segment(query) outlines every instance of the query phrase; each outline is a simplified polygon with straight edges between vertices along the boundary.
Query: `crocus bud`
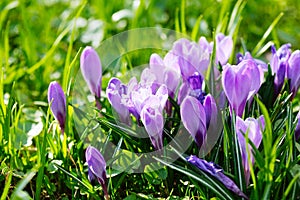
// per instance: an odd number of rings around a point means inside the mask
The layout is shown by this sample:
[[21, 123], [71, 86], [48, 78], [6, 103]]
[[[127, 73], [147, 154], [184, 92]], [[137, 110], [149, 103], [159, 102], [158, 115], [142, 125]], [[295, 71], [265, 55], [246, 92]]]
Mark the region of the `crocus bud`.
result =
[[295, 50], [291, 55], [288, 62], [287, 74], [287, 78], [289, 79], [290, 86], [290, 90], [293, 94], [292, 98], [295, 97], [296, 94], [300, 85], [300, 50]]
[[109, 82], [106, 90], [106, 94], [109, 101], [112, 106], [118, 114], [120, 118], [120, 121], [127, 124], [130, 124], [129, 111], [126, 105], [123, 104], [124, 97], [127, 93], [127, 86], [121, 83], [121, 81], [117, 78], [112, 78]]
[[[248, 163], [248, 156], [246, 146], [246, 141], [245, 139], [247, 133], [248, 137], [251, 142], [258, 148], [262, 140], [262, 133], [265, 127], [265, 123], [264, 118], [265, 117], [261, 116], [257, 119], [251, 118], [247, 118], [244, 122], [241, 118], [237, 116], [236, 121], [236, 135], [237, 133], [238, 141], [240, 146], [242, 161], [243, 166], [245, 175], [245, 177], [247, 184], [249, 184], [250, 172], [250, 163]], [[252, 163], [251, 164], [253, 165], [255, 160], [252, 154], [252, 148], [250, 144], [248, 144], [248, 148], [250, 152], [250, 159]]]
[[154, 101], [149, 101], [143, 108], [141, 112], [141, 120], [144, 125], [146, 130], [155, 149], [158, 150], [162, 149], [163, 145], [163, 142], [162, 137], [164, 124], [162, 112], [159, 110], [159, 106], [154, 106], [150, 104], [150, 102], [152, 102], [152, 104], [159, 104], [159, 101], [155, 100], [154, 99], [158, 99], [153, 97], [153, 100]]
[[232, 36], [226, 36], [222, 33], [218, 33], [216, 37], [216, 53], [217, 61], [222, 64], [220, 65], [225, 65], [230, 57], [233, 47], [233, 41], [231, 37]]
[[289, 60], [291, 53], [291, 45], [289, 44], [283, 44], [276, 52], [276, 49], [273, 45], [271, 48], [273, 56], [270, 62], [270, 64], [272, 71], [272, 75], [275, 75], [274, 82], [274, 90], [275, 88], [274, 95], [276, 97], [278, 95], [284, 83], [284, 80], [286, 75], [286, 71], [288, 71]]
[[83, 51], [81, 55], [80, 62], [80, 66], [82, 74], [91, 92], [95, 97], [99, 99], [101, 96], [102, 73], [102, 67], [100, 59], [97, 53], [92, 47], [88, 46], [83, 50]]
[[198, 147], [201, 147], [204, 142], [206, 135], [206, 115], [205, 110], [202, 104], [195, 98], [191, 96], [187, 96], [183, 101], [181, 104], [180, 111], [182, 121], [184, 126], [194, 139]]
[[238, 187], [232, 180], [223, 173], [223, 169], [219, 166], [212, 162], [208, 162], [193, 155], [192, 155], [185, 159], [187, 160], [187, 161], [205, 173], [210, 175], [217, 179], [218, 180], [227, 188], [233, 192], [237, 195], [246, 199], [249, 199]]
[[55, 118], [59, 123], [62, 132], [64, 132], [66, 115], [66, 98], [64, 93], [60, 85], [55, 81], [53, 82], [51, 82], [48, 89], [48, 102], [50, 106], [50, 108]]
[[225, 66], [225, 68], [222, 73], [222, 83], [225, 94], [230, 104], [230, 108], [234, 110], [237, 116], [242, 116], [246, 105], [246, 101], [252, 97], [259, 89], [262, 83], [263, 79], [263, 74], [262, 70], [258, 68], [258, 67], [254, 61], [250, 59], [244, 60], [237, 65], [229, 65]]
[[86, 161], [88, 165], [88, 177], [90, 181], [97, 180], [101, 185], [103, 189], [105, 196], [108, 197], [108, 195], [106, 183], [106, 163], [104, 158], [100, 152], [95, 148], [91, 146], [89, 146], [86, 150], [85, 157], [86, 155]]

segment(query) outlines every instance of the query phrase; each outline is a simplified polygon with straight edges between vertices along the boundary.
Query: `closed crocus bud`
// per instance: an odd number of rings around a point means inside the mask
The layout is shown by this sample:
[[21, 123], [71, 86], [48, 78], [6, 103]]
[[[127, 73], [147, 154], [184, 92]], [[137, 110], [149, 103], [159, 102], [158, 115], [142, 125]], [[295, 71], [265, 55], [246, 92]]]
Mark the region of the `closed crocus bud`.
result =
[[106, 94], [109, 101], [112, 106], [118, 114], [120, 118], [120, 121], [127, 124], [130, 124], [129, 111], [126, 105], [124, 105], [123, 100], [125, 94], [126, 96], [127, 90], [127, 86], [126, 86], [123, 84], [121, 82], [118, 78], [112, 78], [109, 82], [106, 90]]
[[62, 132], [64, 132], [66, 115], [66, 98], [64, 93], [60, 85], [55, 81], [53, 82], [51, 82], [48, 89], [48, 102], [50, 106], [50, 108], [55, 118], [59, 123]]
[[237, 65], [226, 65], [222, 73], [222, 83], [225, 94], [230, 104], [230, 108], [234, 110], [237, 116], [242, 116], [246, 105], [247, 100], [251, 98], [259, 89], [262, 83], [263, 77], [262, 79], [263, 72], [258, 67], [253, 60], [247, 59], [249, 60], [244, 60]]
[[291, 45], [289, 44], [283, 44], [276, 52], [276, 49], [273, 45], [271, 48], [273, 56], [270, 62], [270, 64], [272, 71], [272, 75], [275, 75], [274, 82], [274, 87], [275, 91], [274, 92], [274, 96], [277, 96], [279, 93], [284, 83], [284, 80], [289, 67], [288, 68], [289, 63], [289, 61], [288, 63], [291, 53]]
[[199, 148], [202, 146], [205, 140], [206, 136], [206, 115], [205, 110], [202, 104], [195, 98], [191, 96], [187, 96], [183, 101], [181, 104], [180, 109], [181, 118], [184, 126], [194, 139], [196, 143]]
[[161, 150], [163, 146], [163, 142], [162, 138], [164, 123], [162, 112], [162, 111], [159, 98], [157, 96], [153, 96], [146, 100], [147, 101], [143, 107], [140, 114], [142, 123], [143, 123], [148, 134], [153, 145], [156, 150]]
[[230, 36], [226, 36], [222, 33], [218, 33], [216, 37], [216, 53], [217, 61], [222, 64], [220, 65], [225, 65], [230, 57], [233, 47], [233, 41], [231, 37]]
[[206, 95], [204, 101], [203, 100], [203, 105], [205, 110], [206, 116], [206, 128], [208, 131], [209, 126], [211, 125], [213, 126], [217, 124], [217, 106], [215, 100], [211, 94], [207, 94], [209, 95]]
[[[250, 163], [248, 163], [248, 156], [246, 146], [246, 142], [245, 138], [247, 134], [249, 139], [257, 148], [258, 148], [262, 140], [262, 133], [265, 127], [265, 123], [264, 118], [265, 117], [261, 116], [257, 119], [251, 118], [247, 118], [244, 122], [241, 118], [237, 116], [236, 121], [236, 132], [238, 139], [238, 140], [240, 147], [242, 159], [242, 162], [244, 170], [246, 183], [249, 184], [250, 174]], [[251, 164], [253, 165], [255, 160], [252, 154], [252, 148], [250, 144], [248, 144], [248, 148], [250, 152], [250, 159], [252, 163]]]
[[101, 96], [102, 73], [102, 67], [100, 59], [97, 53], [92, 47], [88, 46], [83, 50], [83, 51], [81, 55], [80, 62], [80, 66], [82, 74], [91, 92], [95, 97], [99, 99]]
[[87, 165], [88, 163], [88, 177], [90, 181], [97, 180], [101, 185], [103, 189], [106, 199], [108, 199], [108, 195], [106, 183], [106, 163], [104, 158], [100, 152], [95, 148], [91, 146], [89, 146], [86, 150], [85, 154]]
[[227, 188], [233, 192], [237, 195], [246, 199], [248, 199], [248, 198], [238, 187], [232, 180], [223, 173], [223, 169], [219, 166], [212, 162], [208, 162], [205, 160], [199, 158], [194, 155], [192, 155], [185, 159], [187, 160], [187, 161], [205, 173], [210, 175], [211, 176], [212, 176], [218, 180]]
[[290, 90], [293, 94], [292, 98], [294, 98], [297, 92], [300, 85], [300, 50], [295, 50], [291, 55], [288, 62], [287, 74], [287, 78], [289, 79], [290, 86]]

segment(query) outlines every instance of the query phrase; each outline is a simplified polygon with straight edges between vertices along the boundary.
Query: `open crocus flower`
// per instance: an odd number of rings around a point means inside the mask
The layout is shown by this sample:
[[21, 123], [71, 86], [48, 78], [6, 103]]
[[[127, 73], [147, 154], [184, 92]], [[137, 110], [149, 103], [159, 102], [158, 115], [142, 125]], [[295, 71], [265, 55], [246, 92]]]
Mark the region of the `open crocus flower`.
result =
[[165, 64], [165, 61], [157, 54], [152, 54], [150, 58], [150, 63], [149, 61], [150, 69], [150, 70], [156, 77], [155, 83], [156, 82], [161, 85], [161, 84], [165, 84], [166, 85], [168, 89], [168, 93], [170, 97], [174, 98], [174, 95], [178, 86], [180, 79], [180, 73], [174, 68]]
[[275, 75], [274, 84], [275, 88], [275, 95], [273, 96], [277, 96], [279, 93], [284, 83], [285, 75], [286, 77], [286, 72], [288, 69], [289, 62], [288, 62], [291, 55], [291, 44], [283, 44], [276, 52], [276, 50], [275, 46], [272, 46], [271, 48], [273, 56], [270, 62], [270, 64], [272, 71], [272, 75]]
[[225, 94], [230, 104], [230, 108], [234, 110], [237, 116], [242, 116], [246, 105], [247, 100], [251, 98], [254, 94], [258, 92], [263, 80], [263, 72], [252, 59], [244, 60], [237, 65], [226, 65], [222, 73], [222, 83]]
[[195, 166], [203, 172], [212, 176], [218, 180], [227, 188], [233, 192], [237, 195], [246, 199], [248, 199], [248, 198], [238, 187], [232, 180], [223, 173], [223, 169], [214, 163], [212, 162], [208, 162], [193, 155], [192, 155], [187, 158], [186, 158], [188, 162]]
[[171, 53], [178, 57], [178, 62], [183, 80], [186, 81], [188, 77], [192, 75], [196, 72], [197, 72], [203, 75], [206, 71], [208, 67], [210, 58], [207, 49], [202, 49], [199, 44], [190, 41], [186, 39], [179, 39], [174, 43], [172, 48]]
[[90, 146], [86, 149], [85, 158], [86, 156], [86, 161], [88, 165], [88, 177], [90, 181], [97, 180], [101, 185], [103, 189], [106, 198], [107, 200], [108, 194], [106, 183], [106, 163], [104, 158], [100, 152], [95, 148], [91, 146]]
[[265, 117], [261, 116], [257, 119], [251, 118], [247, 118], [244, 122], [241, 118], [237, 116], [236, 121], [236, 132], [238, 139], [239, 144], [242, 157], [242, 162], [244, 170], [246, 183], [249, 184], [250, 172], [250, 164], [254, 165], [254, 158], [252, 154], [252, 148], [250, 144], [248, 144], [248, 148], [250, 153], [250, 159], [252, 163], [248, 163], [248, 154], [246, 148], [246, 142], [245, 138], [247, 134], [250, 141], [258, 148], [262, 140], [262, 133], [265, 127], [265, 123], [264, 118]]
[[181, 104], [180, 109], [181, 118], [184, 126], [194, 139], [198, 147], [201, 147], [205, 141], [206, 135], [206, 116], [205, 109], [203, 106], [196, 98], [191, 96], [187, 96], [183, 101]]
[[290, 90], [293, 94], [292, 98], [294, 98], [297, 92], [300, 85], [300, 50], [295, 50], [291, 55], [288, 62], [287, 74], [287, 78], [289, 79], [290, 86]]
[[82, 74], [92, 94], [95, 95], [96, 99], [97, 107], [100, 108], [99, 99], [101, 96], [102, 73], [102, 67], [100, 59], [97, 53], [92, 47], [88, 46], [83, 50], [83, 51], [81, 55], [80, 62], [80, 66]]
[[51, 82], [48, 89], [48, 102], [50, 106], [50, 108], [55, 118], [59, 123], [59, 124], [63, 134], [64, 132], [66, 116], [66, 98], [64, 93], [60, 85], [55, 81], [53, 82]]

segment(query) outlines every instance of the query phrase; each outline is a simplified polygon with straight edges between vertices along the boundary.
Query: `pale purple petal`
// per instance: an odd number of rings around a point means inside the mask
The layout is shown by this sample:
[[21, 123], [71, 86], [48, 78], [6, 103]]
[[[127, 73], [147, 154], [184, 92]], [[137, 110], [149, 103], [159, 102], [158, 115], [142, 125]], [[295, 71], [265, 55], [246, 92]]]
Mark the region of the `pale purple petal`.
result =
[[83, 51], [81, 55], [80, 62], [80, 66], [82, 74], [84, 78], [87, 83], [90, 90], [92, 94], [99, 98], [100, 98], [101, 94], [102, 74], [102, 67], [100, 59], [97, 53], [92, 47], [88, 46]]
[[60, 85], [56, 81], [49, 83], [48, 94], [48, 103], [50, 104], [50, 108], [55, 118], [59, 123], [62, 132], [64, 132], [66, 115], [66, 98], [64, 93]]
[[181, 119], [183, 123], [184, 126], [192, 136], [199, 147], [201, 147], [205, 140], [206, 136], [206, 115], [205, 110], [203, 106], [196, 98], [189, 96], [187, 96], [183, 101], [180, 108]]

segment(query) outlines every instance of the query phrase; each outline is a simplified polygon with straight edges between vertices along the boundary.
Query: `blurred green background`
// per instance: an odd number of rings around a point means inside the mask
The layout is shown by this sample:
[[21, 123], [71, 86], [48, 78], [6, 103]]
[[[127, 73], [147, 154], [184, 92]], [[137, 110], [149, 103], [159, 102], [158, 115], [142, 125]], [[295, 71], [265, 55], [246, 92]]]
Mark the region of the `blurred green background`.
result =
[[[100, 0], [88, 1], [83, 8], [83, 1], [77, 0], [38, 0], [34, 1], [24, 0], [17, 1], [3, 0], [0, 3], [0, 49], [1, 67], [3, 75], [4, 93], [10, 93], [14, 82], [14, 91], [22, 102], [31, 105], [35, 101], [45, 100], [47, 88], [50, 81], [62, 79], [64, 67], [68, 65], [74, 58], [79, 49], [87, 45], [98, 46], [102, 40], [120, 32], [133, 28], [158, 26], [175, 30], [175, 18], [180, 12], [181, 0], [169, 0], [165, 1], [157, 0]], [[291, 42], [293, 49], [298, 49], [300, 45], [300, 13], [300, 0], [263, 0], [257, 1], [249, 0], [242, 13], [242, 19], [238, 36], [244, 40], [248, 50], [253, 49], [274, 19], [283, 11], [284, 15], [279, 22], [267, 40], [277, 40], [281, 44]], [[190, 34], [198, 17], [203, 14], [198, 36], [205, 36], [211, 39], [212, 31], [218, 24], [222, 0], [202, 0], [192, 1], [186, 0], [185, 17], [187, 33]], [[232, 1], [228, 8], [231, 12], [236, 1]], [[79, 64], [77, 57], [74, 70], [78, 70]], [[72, 45], [68, 56], [69, 45], [72, 40]], [[74, 21], [80, 12], [75, 25]]]

